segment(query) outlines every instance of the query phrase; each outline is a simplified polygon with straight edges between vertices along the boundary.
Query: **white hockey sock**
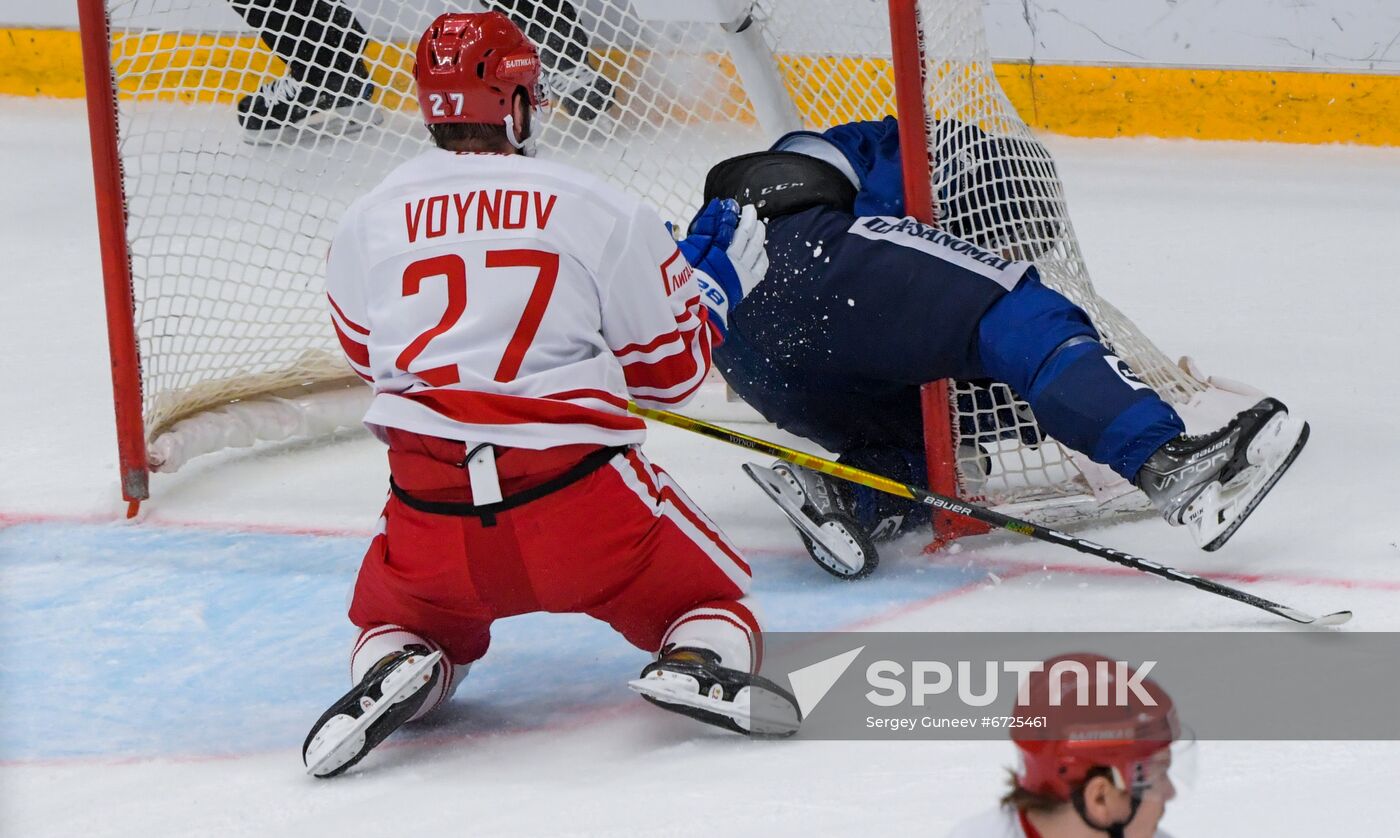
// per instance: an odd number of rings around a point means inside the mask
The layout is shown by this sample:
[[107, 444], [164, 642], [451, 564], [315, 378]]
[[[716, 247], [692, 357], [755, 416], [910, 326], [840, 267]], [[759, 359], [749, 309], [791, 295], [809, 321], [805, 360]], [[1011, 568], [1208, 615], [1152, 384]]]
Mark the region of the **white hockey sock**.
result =
[[[381, 625], [362, 631], [353, 648], [351, 656], [351, 682], [356, 685], [374, 665], [387, 655], [400, 651], [413, 644], [421, 645], [432, 651], [442, 651], [442, 647], [430, 640], [395, 625]], [[449, 700], [469, 672], [470, 665], [452, 665], [445, 656], [439, 664], [438, 682], [411, 721], [421, 718]]]
[[761, 638], [758, 621], [746, 599], [732, 602], [711, 602], [686, 612], [674, 621], [662, 639], [662, 649], [671, 646], [708, 649], [719, 655], [721, 666], [743, 672], [754, 672], [760, 659]]

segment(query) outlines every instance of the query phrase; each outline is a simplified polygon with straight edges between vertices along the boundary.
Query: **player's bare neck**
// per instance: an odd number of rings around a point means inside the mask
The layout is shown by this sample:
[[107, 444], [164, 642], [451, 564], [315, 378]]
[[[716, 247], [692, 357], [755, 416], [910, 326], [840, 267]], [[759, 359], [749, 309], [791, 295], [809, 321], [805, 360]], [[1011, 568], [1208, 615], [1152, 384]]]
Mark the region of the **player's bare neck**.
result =
[[439, 144], [439, 148], [459, 154], [486, 154], [513, 155], [520, 152], [507, 143], [496, 144], [467, 140], [456, 140]]

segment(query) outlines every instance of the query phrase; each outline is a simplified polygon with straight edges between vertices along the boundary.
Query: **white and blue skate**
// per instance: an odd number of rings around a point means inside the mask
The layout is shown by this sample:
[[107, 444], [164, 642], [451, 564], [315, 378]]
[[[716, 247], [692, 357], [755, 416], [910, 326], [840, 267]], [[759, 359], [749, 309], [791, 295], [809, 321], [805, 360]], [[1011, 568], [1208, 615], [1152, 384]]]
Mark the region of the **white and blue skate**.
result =
[[1291, 415], [1281, 401], [1267, 397], [1250, 408], [1237, 414], [1228, 424], [1213, 433], [1196, 436], [1183, 435], [1164, 444], [1148, 460], [1134, 481], [1148, 496], [1170, 525], [1187, 527], [1198, 546], [1207, 551], [1218, 550], [1235, 533], [1291, 465], [1308, 440], [1309, 424]]

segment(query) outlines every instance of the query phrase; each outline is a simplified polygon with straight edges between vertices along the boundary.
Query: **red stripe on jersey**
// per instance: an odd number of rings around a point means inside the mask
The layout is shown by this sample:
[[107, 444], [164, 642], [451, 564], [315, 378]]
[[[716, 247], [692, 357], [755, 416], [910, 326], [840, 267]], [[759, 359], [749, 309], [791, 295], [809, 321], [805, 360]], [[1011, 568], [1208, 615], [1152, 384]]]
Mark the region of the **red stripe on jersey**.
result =
[[613, 351], [614, 355], [618, 357], [635, 353], [647, 353], [657, 350], [670, 343], [681, 340], [681, 332], [677, 329], [659, 336], [644, 344], [634, 343]]
[[678, 495], [668, 487], [658, 487], [651, 475], [634, 450], [629, 449], [624, 456], [640, 480], [657, 502], [667, 501], [727, 556], [735, 562], [747, 575], [752, 576], [751, 568], [737, 553], [730, 549], [723, 539]]
[[701, 303], [700, 297], [698, 295], [686, 301], [682, 314], [676, 317], [676, 321], [679, 327], [683, 329], [688, 327], [686, 322], [692, 317], [702, 317], [707, 310]]
[[[703, 323], [685, 336], [686, 350], [653, 362], [636, 362], [623, 365], [624, 378], [629, 389], [644, 388], [666, 390], [694, 380], [694, 385], [681, 395], [661, 397], [643, 396], [648, 400], [669, 403], [683, 400], [699, 386], [711, 365], [709, 333]], [[697, 361], [694, 349], [698, 340], [701, 358]]]
[[331, 306], [337, 315], [354, 331], [367, 336], [371, 333], [369, 329], [358, 324], [346, 316], [343, 311], [328, 293], [327, 298]]
[[346, 356], [354, 363], [364, 367], [369, 367], [369, 354], [367, 345], [357, 341], [345, 334], [335, 319], [331, 317], [331, 321], [341, 346]]
[[626, 411], [628, 407], [628, 401], [608, 391], [595, 389], [578, 389], [547, 395], [541, 398], [565, 401], [584, 398], [600, 400]]
[[419, 403], [452, 420], [469, 424], [496, 425], [508, 425], [538, 423], [549, 424], [584, 424], [617, 431], [632, 431], [645, 429], [645, 423], [640, 419], [625, 415], [621, 416], [574, 404], [541, 398], [520, 397], [474, 391], [443, 389], [431, 389], [394, 395]]
[[[615, 357], [633, 353], [646, 353], [654, 351], [669, 343], [683, 338], [681, 332], [679, 328], [658, 336], [644, 343], [635, 343], [613, 350]], [[703, 316], [704, 309], [700, 305], [700, 298], [696, 296], [685, 303], [683, 313], [674, 318], [678, 326], [687, 320], [692, 316], [692, 309], [699, 307], [701, 316]]]
[[640, 401], [652, 404], [676, 405], [684, 402], [696, 393], [704, 382], [704, 375], [696, 379], [694, 384], [679, 394], [672, 396], [663, 397], [653, 396], [637, 396], [636, 398]]

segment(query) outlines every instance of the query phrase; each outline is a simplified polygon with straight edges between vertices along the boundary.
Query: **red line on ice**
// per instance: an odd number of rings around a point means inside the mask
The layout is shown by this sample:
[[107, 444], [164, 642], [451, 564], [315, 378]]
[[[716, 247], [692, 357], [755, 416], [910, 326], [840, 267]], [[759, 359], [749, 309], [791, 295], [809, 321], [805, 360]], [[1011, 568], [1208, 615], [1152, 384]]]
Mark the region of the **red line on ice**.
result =
[[[119, 512], [85, 514], [8, 512], [0, 511], [0, 528], [23, 524], [65, 523], [89, 525], [118, 524], [182, 530], [183, 529], [256, 534], [359, 538], [369, 539], [374, 533], [370, 528], [296, 525], [271, 523], [209, 520], [172, 520], [153, 515], [143, 515], [133, 521], [126, 521]], [[1328, 587], [1356, 590], [1400, 591], [1400, 580], [1364, 579], [1262, 572], [1252, 573], [1206, 570], [1199, 570], [1200, 575], [1224, 582], [1281, 584]], [[1025, 568], [1027, 573], [1038, 571], [1095, 576], [1143, 576], [1141, 572], [1110, 565], [1097, 566], [1063, 563], [1025, 562], [999, 559], [978, 563], [997, 571]], [[802, 555], [795, 550], [740, 547], [741, 553], [758, 556], [771, 555]], [[1012, 575], [1001, 574], [1004, 580], [1025, 575], [1017, 572]]]

